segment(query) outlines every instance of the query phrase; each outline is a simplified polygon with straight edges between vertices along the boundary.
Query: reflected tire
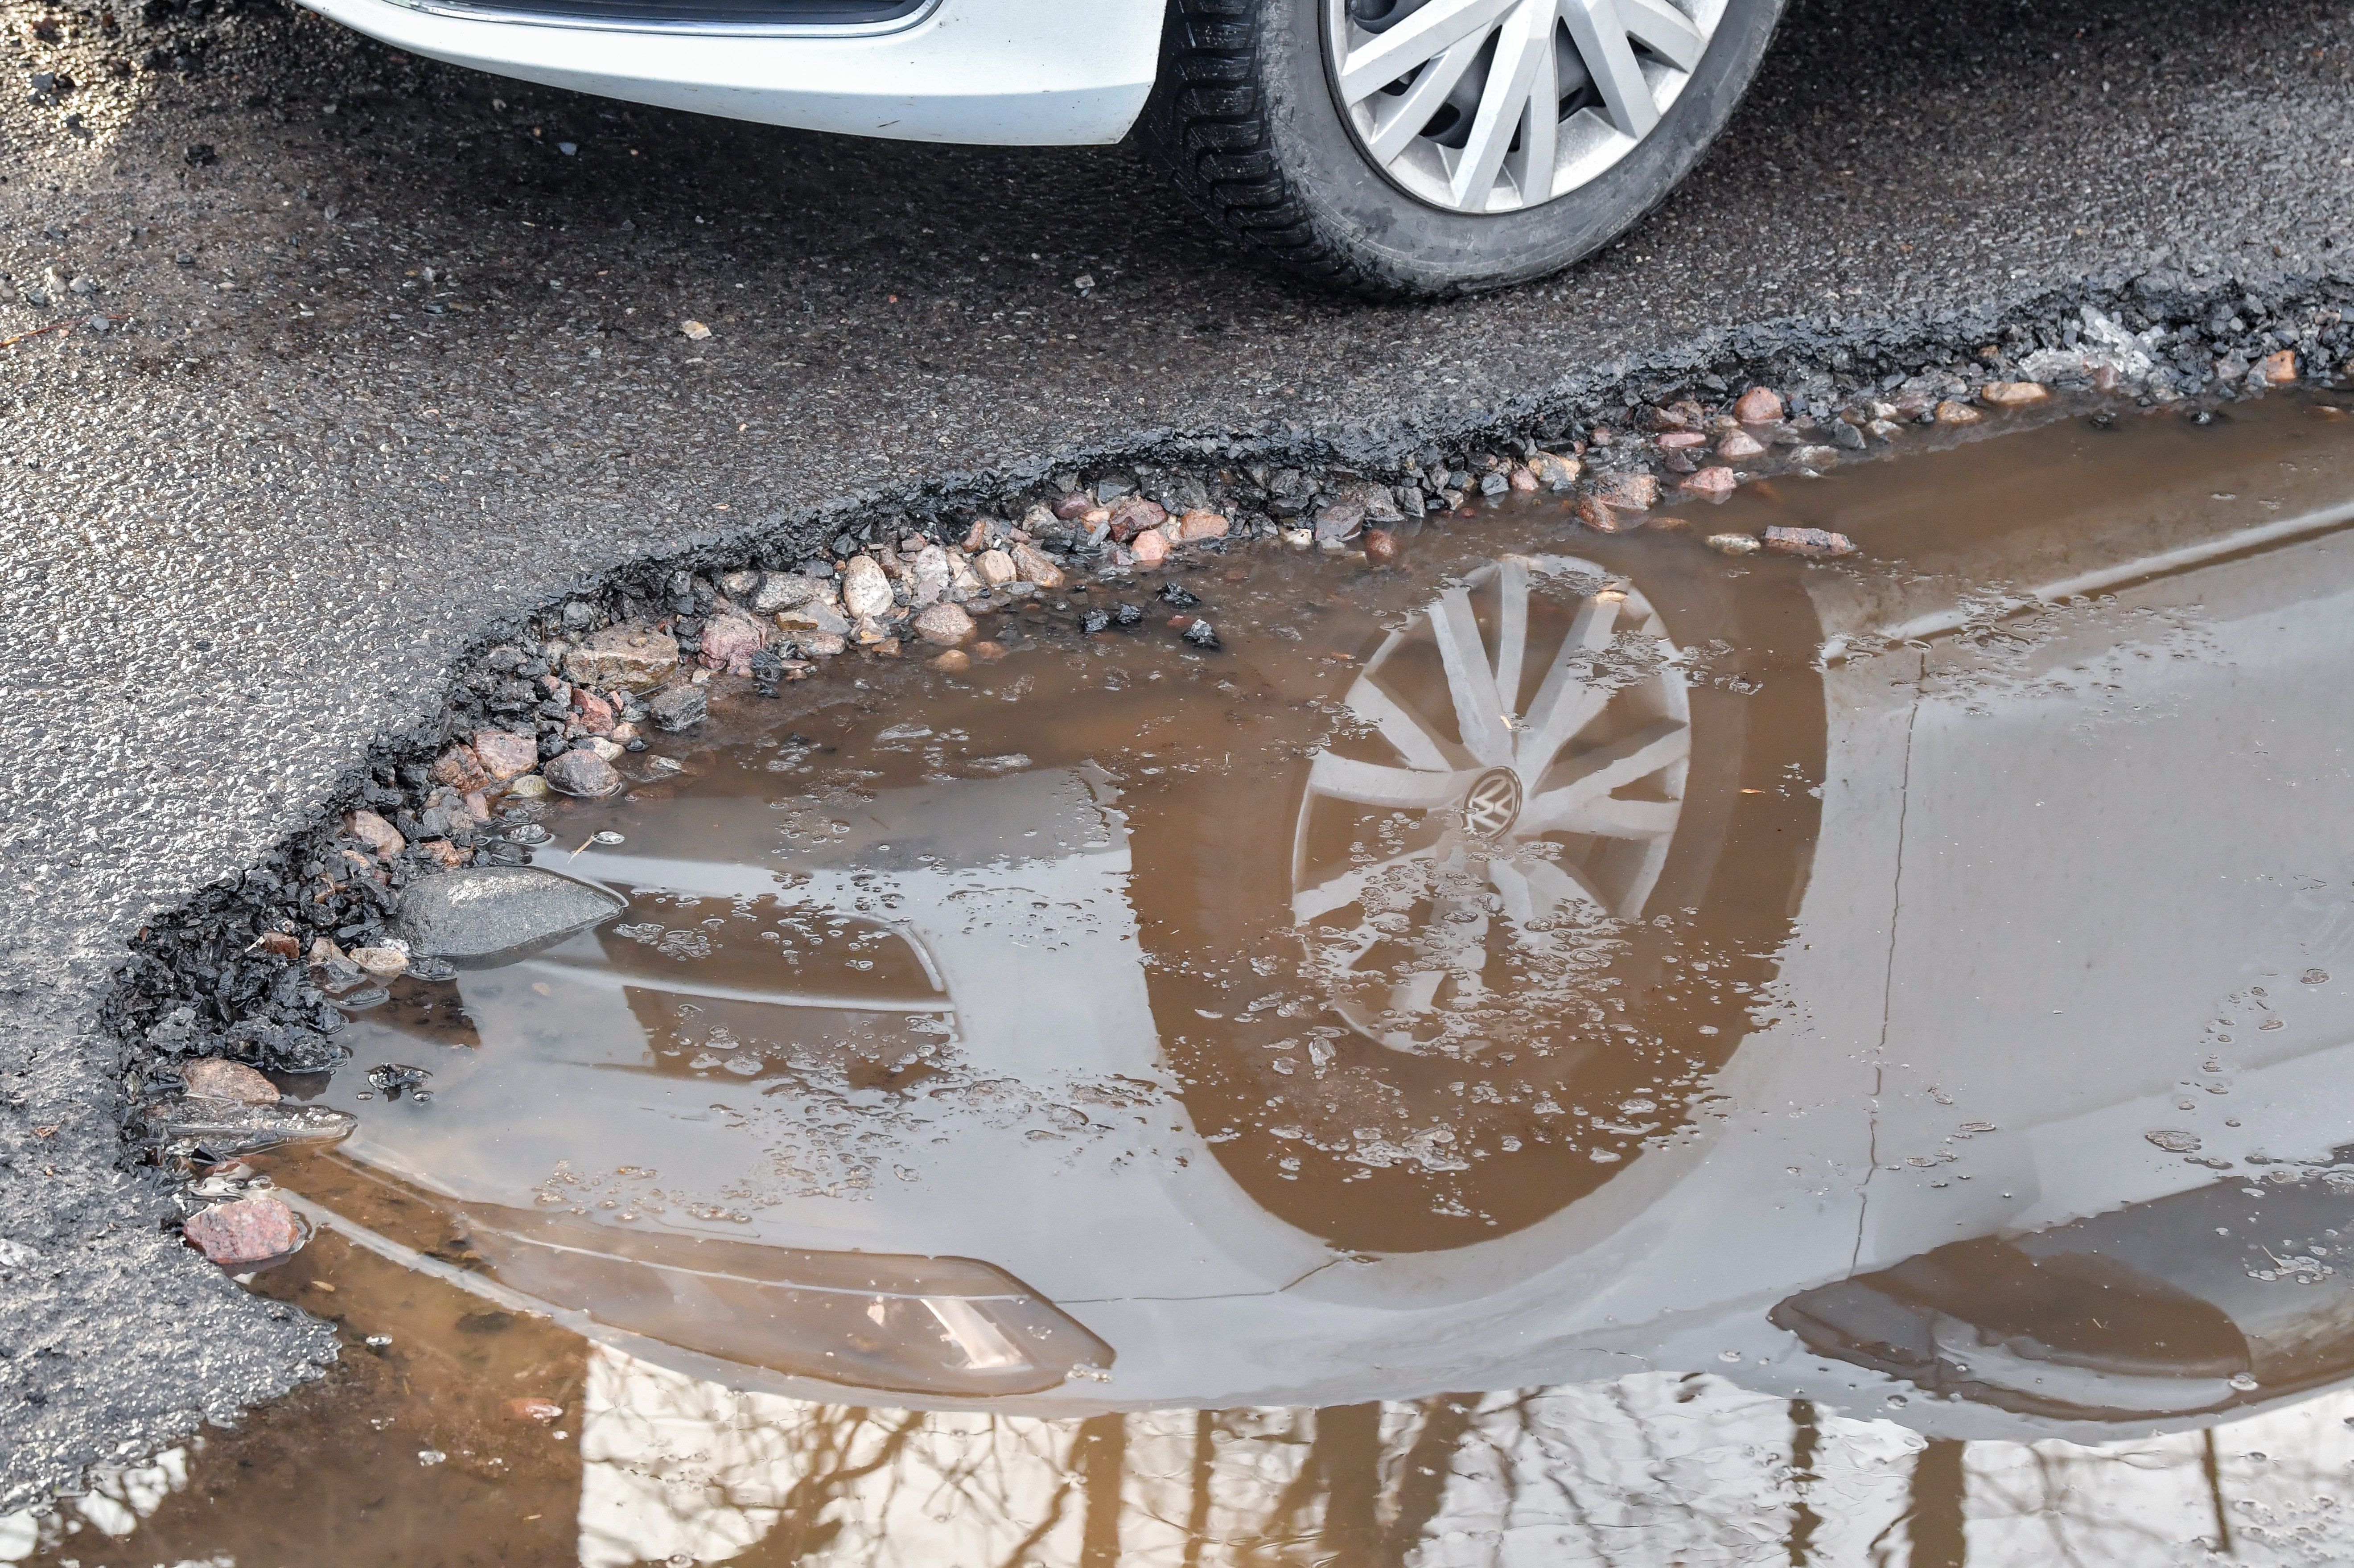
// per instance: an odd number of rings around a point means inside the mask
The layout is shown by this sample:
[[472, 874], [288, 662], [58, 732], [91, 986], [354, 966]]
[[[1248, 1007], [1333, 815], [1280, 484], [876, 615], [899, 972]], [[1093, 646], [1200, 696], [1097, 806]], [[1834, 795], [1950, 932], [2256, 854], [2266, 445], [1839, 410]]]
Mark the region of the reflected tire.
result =
[[[1327, 1030], [1331, 1054], [1309, 1073], [1287, 1072], [1278, 1043], [1347, 1020], [1330, 1006], [1304, 1012], [1248, 1008], [1251, 990], [1298, 985], [1305, 971], [1277, 967], [1241, 983], [1228, 961], [1302, 951], [1292, 909], [1237, 906], [1238, 867], [1285, 865], [1292, 857], [1298, 809], [1314, 768], [1310, 758], [1249, 778], [1251, 810], [1216, 790], [1184, 800], [1185, 815], [1131, 820], [1135, 873], [1168, 914], [1142, 922], [1154, 1013], [1164, 1020], [1225, 1019], [1214, 1035], [1179, 1029], [1163, 1039], [1189, 1114], [1221, 1166], [1267, 1212], [1337, 1247], [1373, 1254], [1442, 1251], [1492, 1240], [1538, 1224], [1640, 1163], [1648, 1135], [1594, 1125], [1612, 1106], [1657, 1090], [1661, 1073], [1696, 1085], [1726, 1059], [1746, 1033], [1756, 988], [1770, 983], [1808, 875], [1819, 819], [1809, 785], [1823, 774], [1825, 737], [1819, 675], [1803, 655], [1775, 662], [1773, 718], [1760, 724], [1754, 696], [1702, 681], [1690, 687], [1691, 763], [1669, 857], [1606, 975], [1611, 994], [1643, 999], [1666, 987], [1691, 991], [1686, 911], [1706, 910], [1717, 948], [1707, 991], [1674, 1005], [1678, 1036], [1665, 1052], [1624, 1050], [1614, 1030], [1564, 1027], [1540, 1055], [1394, 1050], [1355, 1027]], [[1686, 651], [1722, 646], [1812, 652], [1821, 628], [1800, 583], [1732, 579], [1716, 556], [1636, 537], [1581, 536], [1564, 549], [1627, 581], [1659, 613], [1669, 641]], [[1342, 1152], [1358, 1127], [1442, 1118], [1484, 1156], [1450, 1173], [1405, 1161], [1373, 1167]], [[1569, 1118], [1532, 1121], [1532, 1092], [1548, 1087]], [[1376, 638], [1345, 663], [1359, 670], [1380, 644]]]

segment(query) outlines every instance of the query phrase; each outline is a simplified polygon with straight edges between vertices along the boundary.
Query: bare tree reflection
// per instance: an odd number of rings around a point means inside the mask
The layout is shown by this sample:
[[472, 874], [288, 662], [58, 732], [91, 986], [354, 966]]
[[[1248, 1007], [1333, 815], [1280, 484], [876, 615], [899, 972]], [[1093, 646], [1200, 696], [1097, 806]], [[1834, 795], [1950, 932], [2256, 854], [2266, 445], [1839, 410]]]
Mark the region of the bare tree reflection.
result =
[[2338, 1484], [2354, 1452], [2347, 1400], [2313, 1401], [2229, 1426], [2228, 1450], [2194, 1432], [2098, 1444], [1927, 1442], [1900, 1426], [1749, 1393], [1719, 1377], [1638, 1374], [1604, 1382], [1493, 1393], [1453, 1393], [1335, 1407], [1157, 1411], [1060, 1419], [967, 1411], [906, 1413], [737, 1393], [600, 1350], [592, 1353], [583, 1413], [579, 1558], [585, 1568], [685, 1562], [871, 1568], [1516, 1568], [1686, 1562], [1749, 1565], [1864, 1563], [1960, 1568], [1968, 1561], [2114, 1563], [2201, 1560], [2227, 1539], [2244, 1561], [2300, 1561], [2295, 1551], [2342, 1535]]
[[1563, 1562], [1646, 1561], [1664, 1538], [1737, 1562], [1776, 1545], [1775, 1527], [1758, 1528], [1786, 1504], [1790, 1407], [1711, 1379], [1647, 1379], [1500, 1394], [1452, 1393], [1320, 1409], [1151, 1412], [1064, 1421], [974, 1413], [890, 1414], [725, 1391], [613, 1355], [592, 1383], [584, 1441], [582, 1562], [589, 1568], [673, 1559], [917, 1568], [946, 1562], [1013, 1567], [1233, 1564], [1236, 1568], [1435, 1568], [1518, 1560], [1516, 1547], [1545, 1542]]

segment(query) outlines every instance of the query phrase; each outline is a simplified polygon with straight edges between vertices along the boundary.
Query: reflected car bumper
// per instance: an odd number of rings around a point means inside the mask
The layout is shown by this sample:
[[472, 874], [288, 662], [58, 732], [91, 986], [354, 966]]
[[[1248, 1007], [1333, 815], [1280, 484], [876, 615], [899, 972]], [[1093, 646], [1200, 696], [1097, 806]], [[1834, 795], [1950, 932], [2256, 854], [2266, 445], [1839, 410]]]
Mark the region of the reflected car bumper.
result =
[[313, 10], [388, 44], [422, 56], [553, 87], [731, 118], [848, 134], [959, 143], [1030, 145], [1107, 143], [1120, 139], [1140, 111], [1155, 77], [1162, 11], [1158, 0], [1095, 0], [1077, 26], [1066, 0], [946, 0], [889, 28], [674, 25], [515, 14], [429, 0], [302, 0]]

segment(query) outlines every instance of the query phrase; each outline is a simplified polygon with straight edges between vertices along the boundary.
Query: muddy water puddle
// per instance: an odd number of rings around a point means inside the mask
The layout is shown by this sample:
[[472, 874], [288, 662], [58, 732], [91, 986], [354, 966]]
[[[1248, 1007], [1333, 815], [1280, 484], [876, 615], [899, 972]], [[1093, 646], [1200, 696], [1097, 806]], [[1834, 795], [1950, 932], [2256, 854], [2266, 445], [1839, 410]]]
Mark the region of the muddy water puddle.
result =
[[[0, 1559], [97, 1563], [851, 1563], [2337, 1562], [2354, 1554], [2354, 424], [2320, 398], [2273, 397], [2194, 427], [2178, 411], [2068, 419], [1903, 461], [1754, 485], [1682, 528], [1596, 536], [1534, 499], [1420, 529], [1394, 568], [1254, 547], [1166, 577], [1072, 592], [982, 629], [1005, 653], [962, 669], [845, 660], [770, 698], [720, 688], [705, 724], [628, 759], [621, 796], [514, 807], [514, 858], [614, 895], [609, 919], [391, 986], [348, 1026], [353, 1065], [303, 1095], [359, 1122], [331, 1153], [249, 1160], [313, 1221], [315, 1239], [252, 1287], [343, 1325], [345, 1361], [318, 1386], [0, 1534]], [[1863, 552], [1836, 564], [1712, 555], [1695, 535], [1777, 524], [1841, 529]]]

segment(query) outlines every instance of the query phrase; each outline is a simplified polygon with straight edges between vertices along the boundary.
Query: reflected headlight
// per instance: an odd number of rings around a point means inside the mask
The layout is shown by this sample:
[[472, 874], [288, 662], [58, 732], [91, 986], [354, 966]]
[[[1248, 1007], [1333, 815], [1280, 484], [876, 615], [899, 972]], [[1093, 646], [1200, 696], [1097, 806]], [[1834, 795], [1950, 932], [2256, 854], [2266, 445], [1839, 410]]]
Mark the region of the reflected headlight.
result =
[[966, 1396], [1031, 1393], [1055, 1387], [1078, 1367], [1108, 1368], [1114, 1355], [1105, 1343], [1002, 1269], [972, 1259], [789, 1249], [731, 1240], [622, 1231], [563, 1216], [470, 1205], [463, 1210], [466, 1240], [499, 1282], [551, 1304], [583, 1310], [599, 1322], [720, 1359], [794, 1375], [888, 1392]]

